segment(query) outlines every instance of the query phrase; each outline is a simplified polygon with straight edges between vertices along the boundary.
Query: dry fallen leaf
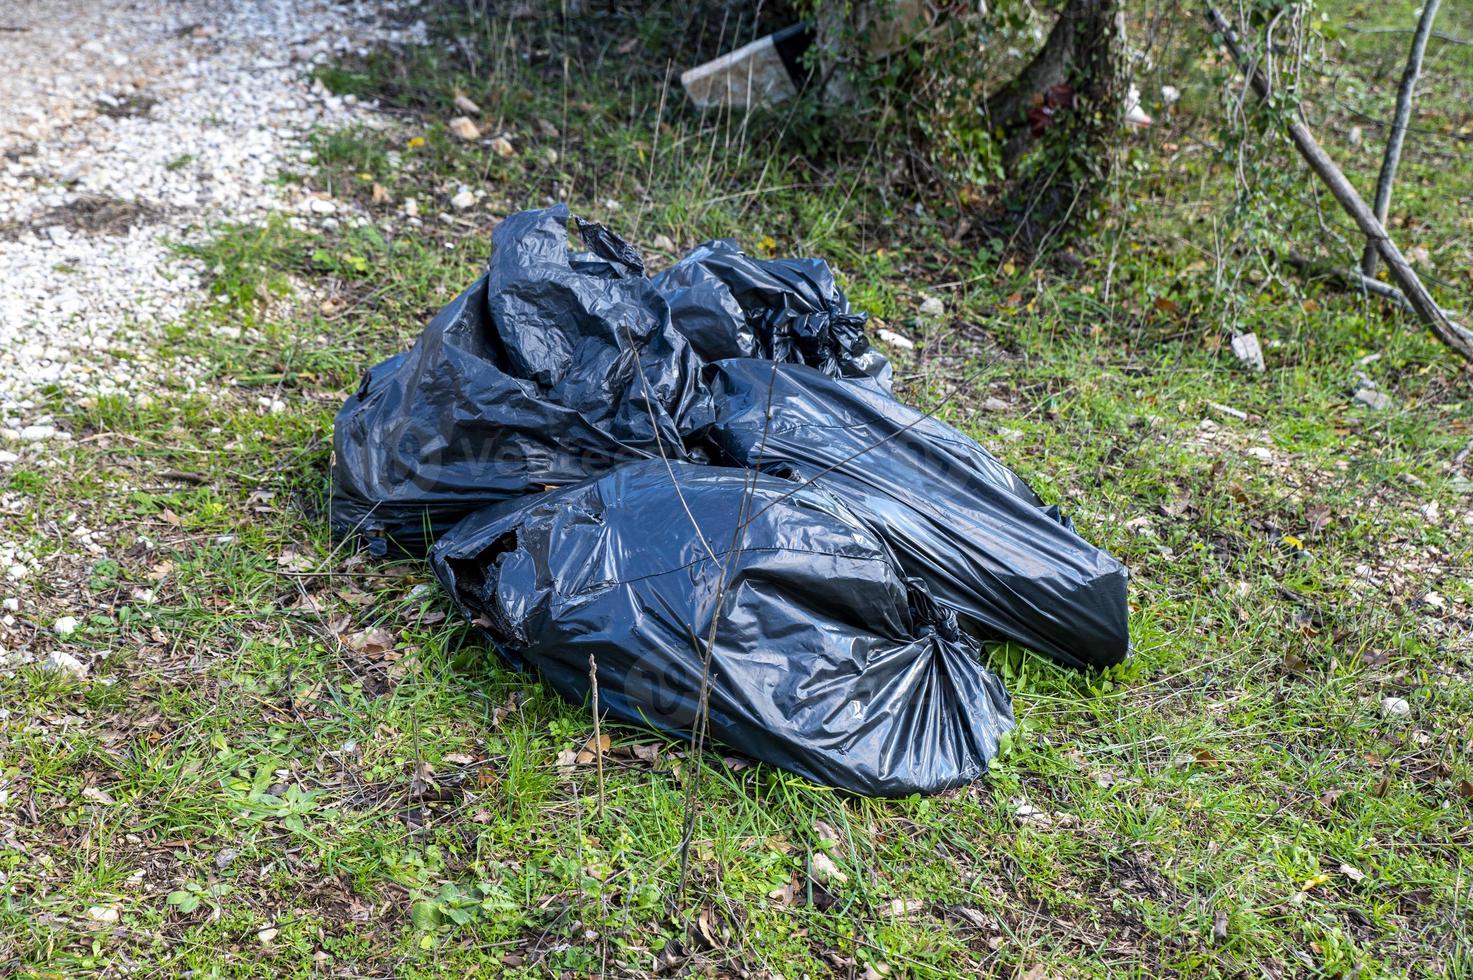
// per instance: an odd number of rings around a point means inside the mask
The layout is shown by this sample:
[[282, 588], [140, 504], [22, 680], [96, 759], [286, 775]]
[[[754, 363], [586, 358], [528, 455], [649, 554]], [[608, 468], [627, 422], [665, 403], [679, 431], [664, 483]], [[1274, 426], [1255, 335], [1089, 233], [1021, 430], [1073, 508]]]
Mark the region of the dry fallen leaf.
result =
[[771, 890], [767, 897], [781, 905], [791, 905], [801, 889], [796, 879], [791, 879], [781, 887]]
[[104, 805], [111, 805], [116, 802], [107, 792], [98, 788], [89, 786], [83, 789], [81, 794], [83, 798]]
[[1212, 753], [1210, 749], [1203, 747], [1199, 747], [1193, 750], [1192, 755], [1195, 764], [1208, 768], [1213, 768], [1221, 765], [1220, 760]]
[[393, 649], [395, 642], [393, 634], [383, 628], [366, 629], [351, 635], [345, 640], [345, 644], [354, 651], [370, 655], [376, 655], [385, 653]]
[[882, 914], [896, 918], [907, 918], [924, 909], [925, 903], [920, 900], [910, 900], [896, 899], [881, 908]]
[[839, 869], [828, 855], [821, 851], [815, 851], [811, 858], [811, 867], [816, 876], [822, 881], [842, 885], [848, 881], [848, 875]]
[[592, 764], [599, 755], [607, 755], [611, 744], [611, 737], [607, 735], [599, 735], [596, 741], [592, 736], [587, 740], [575, 755], [575, 764], [580, 765]]

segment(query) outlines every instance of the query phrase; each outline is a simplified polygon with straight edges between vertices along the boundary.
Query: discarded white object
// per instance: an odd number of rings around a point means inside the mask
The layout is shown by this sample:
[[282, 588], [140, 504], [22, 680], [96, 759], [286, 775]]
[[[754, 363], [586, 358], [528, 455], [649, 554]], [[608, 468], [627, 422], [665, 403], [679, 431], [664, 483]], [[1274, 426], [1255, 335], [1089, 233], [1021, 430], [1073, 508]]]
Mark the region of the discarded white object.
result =
[[1255, 372], [1261, 373], [1265, 371], [1265, 363], [1261, 347], [1255, 333], [1250, 332], [1234, 336], [1231, 341], [1231, 348], [1242, 364]]
[[1152, 123], [1152, 117], [1145, 113], [1140, 104], [1140, 92], [1137, 86], [1133, 84], [1129, 86], [1126, 102], [1126, 113], [1125, 118], [1127, 125], [1141, 129], [1149, 127]]
[[42, 664], [42, 667], [53, 672], [70, 674], [79, 679], [85, 679], [87, 672], [87, 666], [79, 659], [63, 651], [52, 651]]
[[881, 328], [876, 332], [879, 340], [889, 346], [907, 350], [913, 350], [915, 346], [914, 342], [908, 338], [888, 328]]
[[702, 109], [723, 105], [743, 108], [780, 102], [797, 95], [802, 74], [801, 55], [811, 42], [812, 36], [803, 25], [796, 25], [757, 40], [704, 64], [689, 69], [681, 74], [681, 83], [695, 105]]
[[1393, 399], [1385, 393], [1373, 387], [1363, 386], [1357, 389], [1353, 397], [1354, 401], [1376, 411], [1383, 411], [1393, 406]]
[[1175, 105], [1180, 99], [1180, 92], [1177, 87], [1170, 85], [1163, 85], [1160, 91], [1161, 97], [1164, 104], [1169, 107]]

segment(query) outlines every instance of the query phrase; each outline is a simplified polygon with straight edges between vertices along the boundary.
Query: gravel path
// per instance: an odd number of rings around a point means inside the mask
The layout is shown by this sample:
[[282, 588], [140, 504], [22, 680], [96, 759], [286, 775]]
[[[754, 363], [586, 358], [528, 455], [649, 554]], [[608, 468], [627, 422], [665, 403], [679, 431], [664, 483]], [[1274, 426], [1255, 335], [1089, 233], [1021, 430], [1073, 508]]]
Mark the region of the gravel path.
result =
[[[319, 224], [363, 218], [344, 214], [341, 206], [272, 182], [281, 171], [307, 160], [310, 130], [383, 122], [372, 108], [334, 97], [311, 78], [313, 67], [338, 53], [388, 42], [421, 41], [425, 32], [412, 0], [0, 0], [0, 407], [0, 668], [24, 661], [17, 619], [36, 615], [27, 586], [59, 572], [34, 552], [22, 518], [35, 507], [24, 491], [4, 491], [8, 474], [19, 468], [51, 465], [56, 441], [71, 438], [38, 394], [43, 387], [75, 400], [106, 392], [144, 398], [158, 378], [153, 366], [163, 327], [209, 298], [201, 265], [170, 250], [170, 243], [207, 238], [224, 221], [260, 221], [270, 213], [288, 213], [292, 222]], [[86, 556], [106, 553], [98, 533], [74, 523], [65, 529], [69, 547]], [[189, 366], [169, 363], [189, 383]], [[61, 617], [54, 628], [64, 633], [72, 618]]]
[[379, 122], [372, 109], [333, 96], [311, 78], [312, 67], [339, 52], [389, 41], [419, 40], [425, 29], [413, 16], [416, 0], [347, 3], [330, 0], [6, 0], [0, 7], [0, 215], [0, 466], [50, 439], [65, 438], [33, 398], [39, 386], [56, 384], [69, 394], [140, 391], [148, 386], [147, 353], [157, 346], [158, 328], [207, 298], [202, 289], [202, 269], [170, 252], [169, 243], [205, 235], [221, 222], [259, 220], [269, 212], [290, 212], [300, 221], [334, 222], [332, 202], [303, 200], [300, 190], [271, 184], [274, 175], [305, 158], [310, 129]]

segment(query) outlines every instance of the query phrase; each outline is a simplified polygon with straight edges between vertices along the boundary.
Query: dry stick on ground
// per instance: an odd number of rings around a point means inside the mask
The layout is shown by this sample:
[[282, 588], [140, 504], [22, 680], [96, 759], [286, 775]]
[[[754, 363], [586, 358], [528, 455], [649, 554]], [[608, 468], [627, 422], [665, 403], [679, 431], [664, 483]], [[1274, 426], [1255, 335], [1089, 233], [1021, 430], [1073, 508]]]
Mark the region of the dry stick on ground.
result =
[[589, 675], [591, 694], [591, 703], [593, 715], [593, 740], [596, 763], [597, 782], [596, 819], [602, 822], [605, 794], [603, 755], [603, 745], [601, 733], [599, 690], [598, 686], [595, 656], [589, 654]]
[[[1449, 319], [1428, 292], [1368, 205], [1324, 151], [1304, 124], [1295, 119], [1288, 123], [1289, 134], [1300, 154], [1320, 178], [1384, 260], [1389, 272], [1419, 316], [1442, 341], [1466, 359], [1473, 362], [1473, 334]], [[1207, 19], [1247, 78], [1250, 86], [1262, 101], [1268, 101], [1273, 92], [1267, 78], [1242, 50], [1232, 27], [1215, 7], [1207, 6]]]
[[1352, 291], [1368, 293], [1391, 301], [1410, 314], [1416, 315], [1417, 311], [1403, 293], [1395, 287], [1367, 275], [1353, 267], [1341, 267], [1325, 262], [1315, 260], [1298, 252], [1289, 252], [1283, 259], [1304, 277], [1329, 279], [1339, 286]]
[[[1392, 189], [1411, 115], [1413, 94], [1419, 77], [1427, 43], [1440, 0], [1425, 0], [1399, 89], [1393, 123], [1388, 139], [1378, 180], [1374, 204], [1375, 217], [1384, 225], [1387, 219]], [[1365, 276], [1374, 276], [1377, 268], [1377, 253], [1373, 243], [1368, 242], [1362, 254], [1361, 269]]]

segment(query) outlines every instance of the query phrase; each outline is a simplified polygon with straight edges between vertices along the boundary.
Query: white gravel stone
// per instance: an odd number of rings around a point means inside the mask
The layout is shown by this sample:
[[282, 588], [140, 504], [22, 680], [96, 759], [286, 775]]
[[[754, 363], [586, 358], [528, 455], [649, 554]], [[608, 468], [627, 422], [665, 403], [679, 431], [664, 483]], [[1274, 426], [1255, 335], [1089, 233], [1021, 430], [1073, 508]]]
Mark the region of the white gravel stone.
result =
[[53, 625], [53, 629], [56, 634], [63, 637], [68, 636], [75, 632], [79, 624], [78, 620], [72, 616], [62, 616], [55, 621]]
[[68, 673], [80, 678], [85, 678], [89, 669], [81, 660], [64, 651], [52, 651], [42, 663], [43, 667], [49, 670]]
[[1383, 699], [1380, 704], [1381, 716], [1388, 718], [1398, 718], [1407, 716], [1411, 710], [1411, 706], [1407, 700], [1399, 697], [1390, 696]]
[[943, 316], [945, 312], [945, 307], [943, 302], [939, 298], [927, 296], [921, 303], [919, 310], [922, 316], [933, 318], [939, 318]]

